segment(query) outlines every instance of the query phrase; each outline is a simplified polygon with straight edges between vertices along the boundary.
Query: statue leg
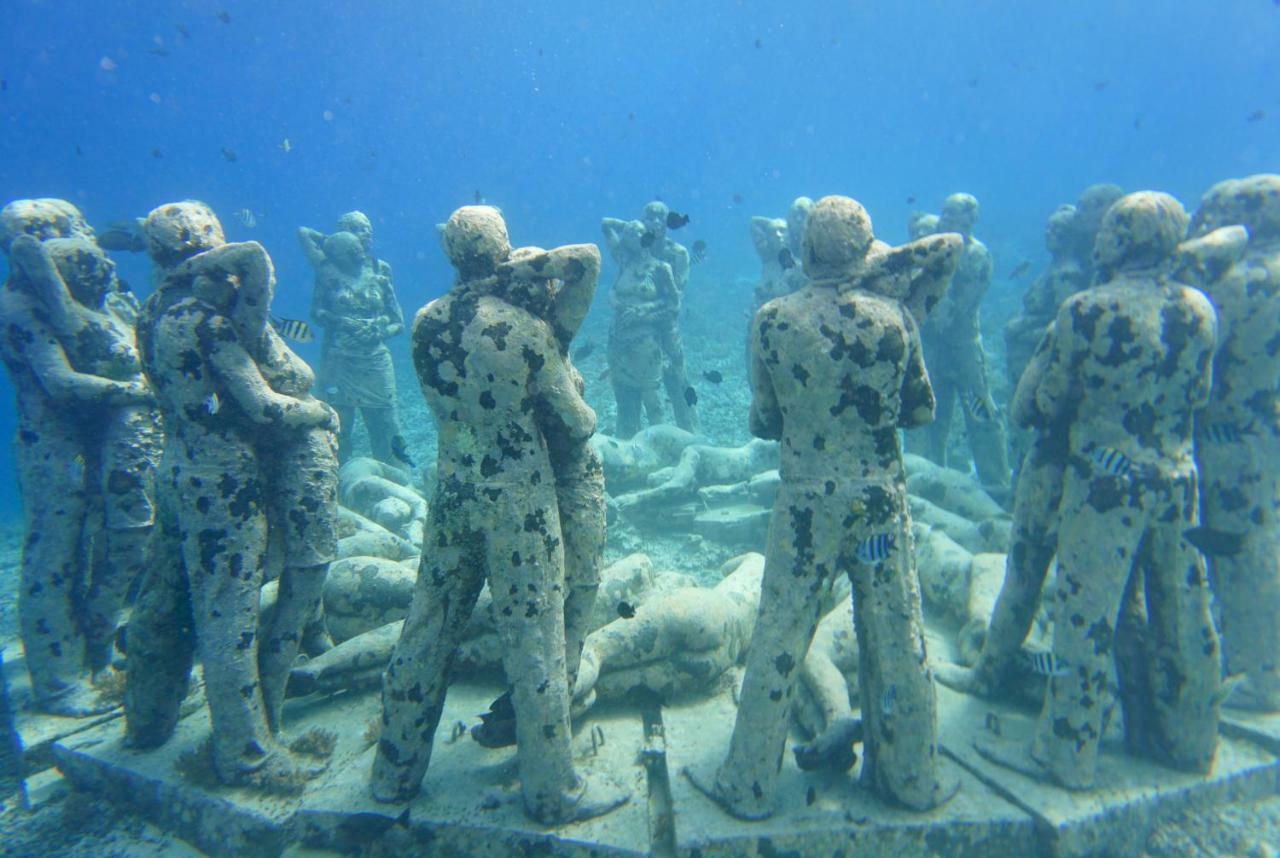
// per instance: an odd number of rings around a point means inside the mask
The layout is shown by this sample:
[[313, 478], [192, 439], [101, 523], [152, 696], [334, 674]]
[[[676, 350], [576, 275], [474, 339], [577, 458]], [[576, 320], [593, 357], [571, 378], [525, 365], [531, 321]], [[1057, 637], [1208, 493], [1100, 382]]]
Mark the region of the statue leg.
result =
[[957, 391], [956, 387], [946, 375], [941, 373], [932, 380], [936, 403], [934, 420], [919, 431], [924, 436], [925, 446], [924, 456], [939, 465], [946, 466], [948, 455], [948, 447]]
[[339, 418], [340, 426], [338, 438], [338, 458], [340, 462], [345, 462], [350, 458], [354, 434], [354, 424], [357, 408], [347, 405], [332, 405]]
[[405, 464], [395, 457], [392, 451], [392, 440], [400, 431], [396, 413], [394, 407], [382, 408], [373, 408], [365, 407], [360, 409], [369, 437], [373, 457], [380, 461], [403, 468]]
[[564, 545], [565, 590], [564, 609], [566, 673], [569, 690], [574, 688], [585, 640], [590, 631], [591, 617], [600, 583], [606, 535], [606, 510], [603, 468], [598, 454], [587, 444], [581, 444], [576, 451], [578, 460], [572, 474], [558, 474], [557, 499]]
[[621, 439], [628, 439], [635, 435], [641, 428], [641, 405], [640, 390], [614, 381], [613, 386], [616, 401], [615, 436]]
[[695, 433], [700, 432], [700, 422], [696, 405], [696, 398], [691, 394], [693, 390], [689, 384], [686, 371], [683, 344], [676, 319], [672, 319], [669, 324], [663, 325], [660, 330], [660, 342], [664, 358], [662, 373], [662, 381], [668, 397], [671, 401], [674, 419], [679, 428]]

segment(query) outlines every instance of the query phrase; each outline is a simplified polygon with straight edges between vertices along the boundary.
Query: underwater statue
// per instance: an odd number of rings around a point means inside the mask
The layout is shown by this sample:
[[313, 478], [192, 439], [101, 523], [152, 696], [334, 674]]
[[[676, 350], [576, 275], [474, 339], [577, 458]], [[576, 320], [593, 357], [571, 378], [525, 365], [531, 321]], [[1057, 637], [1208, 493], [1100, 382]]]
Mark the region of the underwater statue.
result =
[[629, 799], [629, 792], [599, 777], [588, 780], [572, 764], [565, 628], [565, 554], [553, 463], [544, 432], [561, 432], [573, 443], [585, 443], [595, 429], [595, 414], [583, 400], [552, 324], [518, 305], [531, 282], [523, 279], [526, 262], [550, 274], [552, 252], [521, 261], [514, 260], [502, 215], [490, 206], [467, 206], [453, 213], [443, 231], [444, 247], [459, 276], [451, 292], [418, 311], [413, 330], [414, 364], [440, 433], [436, 489], [432, 498], [416, 592], [383, 683], [382, 729], [371, 778], [372, 795], [379, 801], [405, 801], [417, 793], [428, 767], [457, 643], [486, 579], [503, 622], [500, 631], [516, 723], [518, 765], [526, 813], [544, 824], [559, 824], [603, 814]]
[[1120, 186], [1110, 183], [1098, 183], [1086, 187], [1081, 193], [1074, 206], [1075, 211], [1071, 231], [1072, 254], [1085, 272], [1086, 282], [1092, 284], [1096, 272], [1095, 245], [1104, 217], [1112, 205], [1125, 196], [1125, 192]]
[[1010, 478], [1003, 417], [991, 397], [979, 319], [979, 306], [992, 280], [992, 258], [984, 244], [972, 236], [979, 214], [978, 200], [968, 194], [954, 194], [946, 199], [935, 232], [957, 232], [965, 238], [965, 252], [946, 296], [921, 330], [930, 375], [937, 398], [937, 419], [921, 432], [930, 460], [946, 465], [953, 410], [958, 400], [963, 414], [975, 467], [981, 481], [992, 493], [1007, 494]]
[[[201, 203], [163, 205], [149, 214], [143, 231], [163, 281], [144, 305], [138, 328], [143, 361], [160, 403], [166, 430], [161, 493], [162, 541], [178, 540], [159, 552], [143, 584], [129, 629], [129, 669], [126, 691], [127, 736], [132, 747], [145, 748], [161, 745], [174, 730], [194, 653], [202, 662], [212, 726], [212, 764], [222, 782], [258, 786], [269, 791], [294, 791], [310, 771], [280, 743], [280, 712], [289, 670], [301, 644], [305, 623], [315, 616], [335, 542], [337, 414], [310, 394], [311, 372], [280, 340], [268, 322], [275, 277], [269, 256], [258, 243], [225, 244], [217, 217]], [[267, 568], [269, 535], [282, 541], [283, 560], [274, 614], [268, 619], [259, 614], [259, 593]]]
[[[639, 422], [630, 415], [638, 413], [634, 391], [618, 390], [617, 371], [633, 372], [632, 364], [650, 365], [652, 345], [647, 337], [642, 345], [629, 343], [629, 328], [633, 324], [649, 327], [660, 354], [662, 383], [671, 405], [674, 421], [680, 428], [694, 432], [700, 431], [695, 394], [687, 379], [683, 343], [679, 328], [679, 313], [690, 270], [690, 257], [686, 248], [668, 235], [669, 225], [680, 220], [664, 203], [653, 201], [645, 205], [639, 224], [642, 228], [638, 235], [634, 234], [634, 223], [606, 217], [601, 223], [607, 247], [619, 266], [619, 280], [612, 297], [614, 319], [610, 329], [610, 370], [615, 376], [615, 394], [629, 395], [626, 406], [627, 422], [623, 422], [624, 400], [620, 397], [617, 437], [626, 438], [639, 429]], [[661, 271], [654, 271], [653, 260], [669, 265], [669, 285]], [[656, 422], [646, 398], [645, 403], [651, 423]], [[634, 265], [636, 273], [627, 273]]]
[[311, 316], [323, 330], [319, 393], [338, 413], [340, 419], [339, 456], [342, 461], [349, 459], [357, 410], [365, 422], [373, 457], [391, 464], [406, 464], [396, 411], [396, 391], [392, 356], [385, 342], [404, 330], [404, 319], [395, 291], [391, 265], [373, 254], [373, 228], [367, 216], [357, 210], [340, 217], [337, 232], [328, 236], [306, 227], [299, 228], [299, 237], [305, 256], [316, 271]]
[[[874, 240], [868, 215], [859, 203], [842, 196], [819, 199], [809, 217], [803, 256], [808, 286], [769, 303], [757, 314], [753, 342], [751, 430], [757, 437], [781, 440], [781, 480], [769, 533], [760, 609], [748, 655], [738, 714], [727, 758], [715, 773], [685, 771], [694, 784], [737, 818], [762, 819], [771, 814], [799, 669], [822, 612], [818, 608], [841, 574], [850, 576], [859, 649], [864, 751], [863, 780], [878, 795], [916, 809], [932, 808], [949, 798], [952, 789], [939, 778], [934, 691], [925, 656], [920, 599], [913, 561], [911, 526], [898, 428], [924, 425], [932, 418], [934, 402], [914, 316], [936, 305], [959, 260], [963, 242], [959, 235], [932, 235], [896, 252], [869, 256]], [[913, 271], [916, 293], [899, 300], [878, 290], [896, 290], [903, 269]]]
[[1220, 327], [1211, 398], [1196, 420], [1196, 456], [1200, 474], [1202, 523], [1213, 539], [1203, 544], [1219, 615], [1226, 675], [1244, 675], [1226, 700], [1226, 705], [1268, 712], [1280, 711], [1280, 536], [1277, 505], [1280, 494], [1280, 408], [1276, 383], [1280, 376], [1280, 350], [1275, 339], [1280, 328], [1280, 175], [1260, 175], [1217, 183], [1204, 196], [1191, 224], [1191, 236], [1201, 240], [1212, 238], [1217, 228], [1240, 224], [1249, 231], [1244, 259], [1216, 283], [1211, 270], [1194, 284], [1207, 290], [1219, 317]]
[[907, 230], [909, 240], [914, 241], [938, 232], [939, 215], [916, 211], [908, 215]]
[[141, 571], [155, 521], [154, 488], [161, 441], [152, 392], [141, 372], [132, 324], [112, 311], [106, 299], [119, 289], [113, 264], [97, 246], [75, 207], [60, 200], [24, 200], [9, 204], [0, 215], [12, 272], [0, 295], [4, 335], [0, 351], [17, 393], [18, 433], [15, 448], [27, 528], [19, 584], [20, 627], [37, 708], [54, 714], [85, 715], [113, 708], [92, 689], [93, 677], [109, 667], [128, 589]]
[[800, 271], [799, 260], [788, 247], [788, 227], [785, 219], [756, 216], [749, 221], [749, 229], [754, 249], [761, 261], [762, 271], [753, 293], [752, 306], [753, 313], [770, 300], [796, 290], [792, 272]]
[[1064, 302], [1046, 340], [1035, 392], [1036, 408], [1048, 422], [1065, 424], [1067, 452], [1058, 511], [1057, 569], [1052, 650], [1042, 655], [1048, 687], [1029, 753], [992, 744], [978, 746], [991, 760], [1072, 789], [1089, 789], [1094, 783], [1099, 747], [1112, 694], [1108, 680], [1113, 655], [1129, 750], [1182, 770], [1207, 772], [1215, 754], [1219, 697], [1219, 653], [1203, 559], [1183, 534], [1197, 523], [1197, 470], [1192, 454], [1193, 413], [1208, 403], [1217, 324], [1212, 306], [1201, 293], [1168, 276], [1188, 219], [1180, 203], [1166, 194], [1144, 192], [1127, 195], [1107, 210], [1094, 247], [1097, 285]]

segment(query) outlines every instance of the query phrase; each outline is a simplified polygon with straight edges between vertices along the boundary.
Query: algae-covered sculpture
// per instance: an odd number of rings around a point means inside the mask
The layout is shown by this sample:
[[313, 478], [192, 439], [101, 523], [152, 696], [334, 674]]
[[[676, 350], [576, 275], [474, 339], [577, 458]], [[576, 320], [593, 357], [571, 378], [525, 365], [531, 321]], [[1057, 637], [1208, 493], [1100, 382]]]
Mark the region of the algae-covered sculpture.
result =
[[[681, 304], [690, 269], [690, 258], [687, 249], [668, 235], [669, 225], [680, 220], [663, 202], [655, 201], [646, 204], [639, 222], [604, 218], [602, 226], [608, 248], [620, 266], [619, 281], [636, 280], [631, 290], [614, 291], [614, 323], [611, 328], [610, 367], [615, 374], [637, 359], [653, 360], [650, 354], [631, 356], [627, 350], [640, 347], [620, 341], [615, 347], [614, 338], [627, 338], [632, 315], [640, 323], [652, 326], [652, 335], [660, 354], [662, 383], [670, 402], [676, 426], [689, 431], [700, 431], [695, 396], [687, 380], [683, 343], [678, 324]], [[628, 437], [639, 428], [638, 421], [623, 424], [621, 416], [624, 400], [620, 397], [618, 437]], [[652, 272], [654, 260], [669, 267], [670, 282], [668, 286], [662, 271]], [[635, 290], [647, 278], [653, 282], [648, 288]], [[627, 273], [632, 266], [641, 269], [634, 275]], [[634, 231], [636, 222], [641, 227], [638, 236]], [[643, 349], [651, 349], [653, 345], [646, 341]], [[627, 408], [635, 412], [636, 407], [628, 403]]]
[[154, 476], [160, 441], [150, 389], [141, 374], [132, 326], [107, 308], [106, 297], [117, 289], [114, 267], [92, 240], [90, 231], [72, 205], [58, 200], [20, 200], [6, 206], [0, 217], [11, 265], [10, 277], [0, 293], [1, 352], [17, 394], [18, 434], [15, 447], [27, 525], [19, 587], [20, 624], [37, 708], [56, 714], [83, 715], [112, 708], [91, 689], [92, 675], [108, 667], [128, 587], [140, 571], [154, 522]]
[[1280, 412], [1276, 385], [1280, 375], [1280, 350], [1275, 339], [1280, 328], [1280, 175], [1259, 175], [1220, 183], [1206, 193], [1192, 221], [1191, 234], [1202, 242], [1224, 237], [1214, 230], [1239, 223], [1249, 231], [1243, 260], [1225, 273], [1222, 264], [1197, 267], [1194, 283], [1207, 291], [1219, 315], [1220, 329], [1211, 399], [1196, 421], [1196, 456], [1200, 471], [1202, 523], [1213, 538], [1202, 541], [1218, 606], [1226, 675], [1244, 674], [1226, 701], [1227, 705], [1272, 712], [1280, 711], [1280, 532], [1276, 506], [1280, 491]]
[[[144, 306], [139, 325], [143, 362], [161, 405], [166, 427], [163, 500], [173, 518], [164, 536], [179, 544], [161, 552], [146, 578], [130, 627], [130, 669], [125, 701], [129, 741], [139, 749], [159, 745], [172, 733], [195, 646], [202, 661], [212, 723], [212, 761], [219, 778], [229, 784], [255, 784], [271, 790], [293, 790], [307, 771], [278, 740], [284, 687], [307, 620], [314, 615], [335, 541], [333, 510], [336, 499], [335, 413], [308, 393], [310, 374], [273, 333], [268, 322], [274, 277], [270, 258], [258, 243], [225, 244], [215, 215], [200, 203], [162, 205], [148, 216], [145, 230], [152, 255], [165, 278]], [[264, 623], [259, 614], [259, 592], [264, 575], [269, 518], [280, 531], [289, 558], [282, 571], [274, 616]]]
[[1067, 452], [1059, 508], [1053, 647], [1043, 658], [1048, 687], [1028, 759], [998, 744], [979, 748], [992, 759], [1076, 790], [1093, 786], [1109, 691], [1109, 667], [1114, 656], [1128, 749], [1180, 769], [1206, 772], [1215, 753], [1218, 711], [1219, 655], [1203, 559], [1183, 535], [1197, 524], [1197, 475], [1192, 453], [1193, 413], [1208, 402], [1217, 323], [1212, 306], [1201, 293], [1166, 276], [1188, 220], [1180, 204], [1167, 195], [1146, 191], [1124, 197], [1107, 210], [1094, 248], [1099, 285], [1071, 297], [1062, 307], [1047, 340], [1045, 362], [1034, 392], [1037, 409], [1048, 421], [1066, 424]]
[[925, 353], [937, 399], [937, 418], [923, 433], [929, 458], [940, 464], [946, 465], [953, 410], [958, 401], [962, 411], [976, 470], [984, 485], [994, 492], [1007, 492], [1010, 477], [1003, 418], [991, 397], [979, 319], [979, 306], [987, 291], [992, 277], [992, 257], [983, 243], [972, 236], [979, 214], [978, 200], [968, 194], [952, 194], [945, 202], [935, 231], [961, 233], [965, 242], [964, 253], [948, 293], [921, 329]]
[[437, 478], [413, 603], [384, 680], [382, 728], [372, 775], [372, 794], [380, 801], [405, 801], [417, 792], [429, 763], [456, 643], [487, 577], [502, 623], [505, 672], [513, 687], [520, 778], [527, 814], [543, 823], [556, 824], [606, 813], [627, 799], [626, 791], [599, 778], [589, 781], [575, 770], [571, 756], [564, 611], [565, 560], [555, 474], [543, 427], [565, 434], [572, 443], [585, 442], [595, 429], [595, 415], [582, 399], [552, 324], [514, 303], [528, 298], [508, 296], [509, 287], [525, 283], [503, 273], [511, 251], [505, 223], [497, 209], [471, 205], [454, 212], [444, 230], [444, 246], [459, 278], [451, 292], [420, 310], [413, 331], [414, 360], [424, 394], [440, 428]]
[[[873, 243], [870, 220], [862, 206], [846, 197], [825, 197], [816, 204], [809, 218], [802, 262], [811, 283], [800, 291], [770, 302], [757, 314], [753, 338], [751, 430], [756, 436], [781, 440], [781, 479], [770, 529], [760, 611], [748, 656], [738, 715], [727, 759], [715, 773], [688, 772], [693, 782], [735, 816], [756, 820], [771, 815], [798, 670], [813, 635], [823, 595], [841, 574], [851, 577], [861, 662], [859, 676], [865, 749], [862, 779], [876, 794], [919, 810], [937, 806], [951, 793], [939, 776], [934, 689], [927, 669], [898, 428], [928, 423], [934, 403], [914, 317], [902, 302], [862, 288], [865, 283], [891, 287], [899, 280], [876, 271], [878, 260], [867, 258]], [[930, 268], [936, 276], [915, 279], [917, 288], [934, 296], [918, 303], [930, 307], [946, 286], [961, 253], [961, 236], [939, 235], [923, 239], [910, 250], [920, 268]]]
[[373, 254], [373, 228], [367, 216], [356, 210], [338, 220], [338, 232], [328, 236], [303, 226], [298, 235], [305, 255], [316, 272], [311, 316], [324, 332], [321, 345], [320, 394], [339, 414], [341, 425], [339, 449], [342, 461], [349, 459], [357, 410], [364, 421], [374, 458], [392, 464], [403, 463], [403, 451], [397, 452], [398, 427], [394, 370], [391, 354], [385, 343], [404, 330], [403, 315], [396, 296], [391, 265]]

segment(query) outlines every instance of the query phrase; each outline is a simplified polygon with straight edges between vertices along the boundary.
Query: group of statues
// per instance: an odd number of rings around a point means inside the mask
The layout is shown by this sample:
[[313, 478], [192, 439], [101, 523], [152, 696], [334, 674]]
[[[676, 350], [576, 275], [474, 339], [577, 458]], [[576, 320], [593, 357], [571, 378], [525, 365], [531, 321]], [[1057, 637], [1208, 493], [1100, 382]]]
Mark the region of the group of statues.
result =
[[[551, 826], [608, 813], [630, 797], [607, 773], [579, 771], [570, 748], [575, 717], [621, 689], [706, 687], [745, 657], [736, 721], [721, 766], [684, 773], [701, 792], [740, 819], [769, 817], [793, 713], [808, 708], [815, 741], [796, 750], [801, 766], [849, 769], [862, 742], [861, 782], [882, 798], [919, 811], [942, 805], [957, 789], [940, 767], [934, 673], [925, 650], [921, 593], [947, 589], [935, 571], [951, 543], [965, 571], [993, 534], [907, 490], [927, 469], [905, 463], [902, 436], [924, 432], [927, 456], [945, 466], [953, 404], [960, 403], [978, 477], [993, 497], [1013, 504], [1003, 583], [978, 612], [972, 667], [937, 665], [940, 681], [979, 695], [1006, 695], [1024, 678], [1028, 635], [1042, 606], [1053, 624], [1035, 664], [1045, 691], [1031, 747], [984, 746], [990, 759], [1074, 789], [1091, 787], [1108, 714], [1119, 703], [1130, 750], [1192, 772], [1212, 765], [1221, 704], [1280, 711], [1280, 557], [1276, 537], [1277, 356], [1280, 345], [1280, 176], [1261, 176], [1214, 185], [1191, 218], [1170, 195], [1097, 187], [1053, 215], [1046, 233], [1053, 260], [1007, 331], [1016, 390], [1007, 410], [1021, 458], [1014, 487], [1002, 415], [990, 392], [977, 310], [992, 277], [991, 254], [974, 236], [978, 201], [956, 193], [897, 248], [875, 238], [867, 211], [850, 197], [797, 198], [787, 220], [754, 219], [750, 231], [765, 265], [749, 338], [752, 442], [737, 449], [702, 444], [677, 324], [690, 256], [668, 233], [682, 218], [652, 202], [638, 221], [604, 220], [605, 243], [618, 264], [608, 345], [618, 437], [601, 438], [570, 348], [594, 300], [602, 259], [594, 244], [513, 248], [502, 213], [482, 204], [455, 210], [440, 233], [456, 282], [418, 312], [412, 327], [412, 362], [439, 435], [430, 499], [407, 486], [388, 339], [404, 328], [388, 265], [372, 254], [372, 226], [359, 212], [343, 217], [336, 234], [300, 233], [317, 281], [312, 316], [324, 330], [319, 381], [276, 330], [273, 263], [259, 243], [227, 243], [214, 212], [195, 201], [160, 205], [140, 226], [158, 286], [140, 307], [122, 287], [80, 213], [62, 200], [19, 200], [0, 211], [0, 239], [11, 270], [0, 296], [0, 350], [19, 396], [17, 452], [27, 519], [20, 596], [23, 640], [39, 706], [73, 716], [109, 708], [93, 691], [111, 665], [129, 594], [124, 711], [130, 745], [152, 749], [174, 733], [194, 660], [203, 663], [214, 769], [224, 782], [290, 790], [316, 771], [282, 739], [284, 697], [380, 677], [383, 709], [369, 787], [377, 801], [404, 802], [419, 792], [458, 667], [498, 666], [507, 688], [472, 734], [486, 746], [516, 745], [523, 804], [531, 818]], [[605, 568], [606, 477], [617, 487], [611, 505], [623, 514], [740, 492], [773, 509], [764, 553], [731, 560], [715, 588], [656, 579], [638, 559]], [[395, 609], [353, 610], [335, 648], [325, 619], [373, 580]], [[347, 459], [357, 409], [376, 461]], [[384, 559], [334, 563], [348, 539]], [[678, 427], [660, 425], [664, 391]]]

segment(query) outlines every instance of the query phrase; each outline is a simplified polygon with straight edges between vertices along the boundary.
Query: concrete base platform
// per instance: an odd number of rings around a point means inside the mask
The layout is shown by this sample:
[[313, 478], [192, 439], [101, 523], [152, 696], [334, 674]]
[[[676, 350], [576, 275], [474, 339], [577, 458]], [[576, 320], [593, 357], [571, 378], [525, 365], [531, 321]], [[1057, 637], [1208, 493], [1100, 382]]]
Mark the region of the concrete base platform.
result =
[[1075, 793], [1032, 778], [993, 763], [976, 752], [975, 743], [998, 743], [1006, 747], [1024, 749], [1030, 745], [1036, 713], [961, 695], [939, 687], [940, 728], [945, 752], [1005, 799], [1023, 809], [1037, 821], [1045, 854], [1068, 856], [1125, 856], [1139, 854], [1154, 824], [1192, 805], [1202, 807], [1275, 793], [1280, 761], [1270, 750], [1253, 742], [1224, 735], [1221, 739], [1213, 773], [1204, 776], [1178, 772], [1128, 754], [1112, 740], [1104, 740], [1095, 790]]
[[857, 769], [845, 775], [807, 773], [796, 769], [789, 749], [784, 758], [779, 807], [772, 819], [751, 823], [734, 820], [689, 785], [680, 770], [713, 771], [726, 752], [737, 709], [730, 693], [665, 708], [602, 707], [592, 711], [574, 739], [576, 762], [587, 777], [604, 773], [634, 790], [631, 803], [602, 818], [551, 830], [532, 823], [522, 813], [514, 749], [486, 750], [462, 735], [500, 690], [493, 686], [459, 685], [452, 689], [422, 796], [407, 804], [385, 805], [371, 801], [366, 789], [379, 703], [376, 693], [291, 702], [286, 714], [294, 735], [316, 727], [332, 730], [339, 739], [327, 769], [296, 799], [269, 798], [246, 790], [201, 787], [184, 779], [175, 768], [180, 756], [197, 748], [209, 734], [208, 716], [202, 708], [183, 720], [173, 741], [157, 751], [139, 755], [121, 747], [123, 723], [117, 718], [64, 737], [53, 748], [59, 766], [75, 785], [122, 804], [213, 855], [276, 856], [290, 846], [367, 853], [373, 843], [383, 850], [447, 856], [713, 856], [892, 856], [913, 855], [1056, 856], [1137, 854], [1153, 824], [1191, 804], [1206, 805], [1276, 792], [1280, 768], [1277, 752], [1226, 729], [1213, 775], [1200, 778], [1170, 771], [1108, 748], [1102, 757], [1100, 789], [1082, 795], [1064, 791], [994, 765], [974, 752], [973, 741], [995, 737], [1015, 743], [1029, 737], [1033, 715], [939, 689], [940, 723], [948, 773], [962, 782], [958, 796], [937, 811], [921, 814], [887, 806], [858, 786]]
[[1263, 714], [1223, 708], [1220, 730], [1226, 735], [1244, 739], [1263, 745], [1280, 756], [1280, 713]]

